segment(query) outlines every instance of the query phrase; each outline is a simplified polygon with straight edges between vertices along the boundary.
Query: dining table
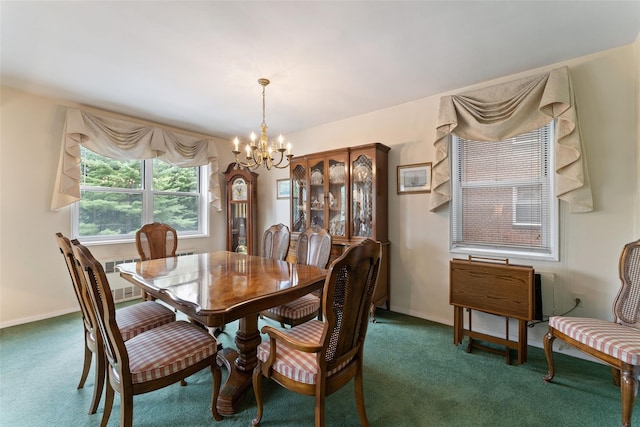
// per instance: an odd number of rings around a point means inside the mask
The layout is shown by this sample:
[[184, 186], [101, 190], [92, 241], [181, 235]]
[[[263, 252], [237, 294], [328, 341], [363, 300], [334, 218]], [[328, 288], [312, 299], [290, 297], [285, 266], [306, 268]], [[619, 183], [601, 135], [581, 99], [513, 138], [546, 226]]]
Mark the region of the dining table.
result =
[[218, 359], [230, 372], [221, 388], [217, 403], [217, 409], [221, 414], [230, 415], [237, 412], [245, 394], [245, 390], [251, 385], [253, 368], [257, 365], [257, 348], [262, 339], [258, 327], [258, 316], [261, 311], [292, 301], [308, 293], [322, 289], [328, 270], [309, 265], [296, 264], [258, 256], [225, 251], [202, 253], [119, 264], [117, 268], [123, 278], [140, 288], [154, 299], [160, 300], [184, 314], [192, 321], [210, 328], [222, 328], [225, 324], [238, 320], [238, 327], [234, 341], [236, 348], [225, 348], [219, 352]]

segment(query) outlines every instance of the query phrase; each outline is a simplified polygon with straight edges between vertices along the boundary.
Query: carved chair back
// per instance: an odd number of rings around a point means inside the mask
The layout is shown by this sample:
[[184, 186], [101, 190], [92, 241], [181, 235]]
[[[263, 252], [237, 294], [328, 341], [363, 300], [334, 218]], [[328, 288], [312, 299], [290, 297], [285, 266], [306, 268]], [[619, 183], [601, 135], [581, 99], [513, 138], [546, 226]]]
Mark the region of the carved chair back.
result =
[[381, 257], [381, 248], [378, 242], [368, 239], [359, 244], [349, 247], [345, 253], [331, 264], [324, 288], [322, 305], [325, 322], [325, 339], [319, 358], [319, 363], [326, 362], [326, 369], [320, 371], [328, 372], [357, 357], [362, 350], [365, 338], [371, 301], [377, 279]]
[[296, 259], [298, 264], [312, 265], [321, 268], [326, 268], [330, 257], [331, 252], [332, 238], [327, 229], [314, 226], [307, 229], [299, 235], [296, 248]]
[[72, 251], [72, 246], [70, 240], [59, 232], [56, 235], [57, 243], [64, 258], [81, 311], [85, 330], [93, 337], [99, 334], [93, 313], [93, 312], [86, 288], [83, 287], [75, 265], [75, 258]]
[[73, 241], [73, 253], [76, 260], [76, 268], [81, 280], [88, 291], [99, 329], [103, 339], [106, 359], [112, 369], [117, 370], [118, 375], [123, 383], [131, 383], [131, 376], [128, 356], [123, 337], [116, 322], [116, 310], [111, 290], [103, 268], [100, 262], [96, 260], [88, 249], [77, 241]]
[[263, 257], [279, 260], [285, 260], [288, 251], [290, 240], [290, 230], [286, 225], [279, 223], [281, 224], [273, 225], [265, 231], [263, 239]]
[[176, 230], [169, 225], [155, 222], [144, 225], [141, 229], [136, 232], [136, 245], [138, 253], [142, 260], [156, 259], [175, 256], [178, 241]]
[[625, 245], [619, 261], [619, 272], [621, 283], [621, 287], [614, 301], [613, 308], [615, 321], [623, 325], [639, 329], [640, 327], [640, 240]]

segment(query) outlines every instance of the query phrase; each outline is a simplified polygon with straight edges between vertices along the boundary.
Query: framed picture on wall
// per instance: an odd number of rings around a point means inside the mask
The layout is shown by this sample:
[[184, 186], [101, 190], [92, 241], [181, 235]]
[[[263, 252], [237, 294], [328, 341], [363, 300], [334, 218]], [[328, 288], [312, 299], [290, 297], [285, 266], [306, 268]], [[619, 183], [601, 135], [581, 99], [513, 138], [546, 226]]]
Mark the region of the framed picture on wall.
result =
[[290, 197], [290, 191], [291, 187], [290, 182], [291, 184], [290, 179], [281, 179], [276, 181], [277, 185], [277, 199], [289, 199]]
[[400, 194], [425, 193], [431, 192], [431, 169], [432, 165], [431, 161], [426, 163], [397, 166], [397, 193]]

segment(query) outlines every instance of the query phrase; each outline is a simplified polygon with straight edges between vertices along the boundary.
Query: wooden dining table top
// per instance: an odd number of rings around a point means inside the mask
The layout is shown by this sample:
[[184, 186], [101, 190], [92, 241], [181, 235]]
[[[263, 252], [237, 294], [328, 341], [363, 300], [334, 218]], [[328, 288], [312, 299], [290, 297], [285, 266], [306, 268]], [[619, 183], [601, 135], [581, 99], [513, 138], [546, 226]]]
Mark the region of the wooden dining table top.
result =
[[153, 296], [168, 303], [177, 309], [209, 326], [218, 326], [281, 304], [291, 301], [312, 291], [322, 288], [327, 271], [316, 267], [225, 251], [212, 252], [119, 264], [117, 267], [122, 277], [140, 287]]

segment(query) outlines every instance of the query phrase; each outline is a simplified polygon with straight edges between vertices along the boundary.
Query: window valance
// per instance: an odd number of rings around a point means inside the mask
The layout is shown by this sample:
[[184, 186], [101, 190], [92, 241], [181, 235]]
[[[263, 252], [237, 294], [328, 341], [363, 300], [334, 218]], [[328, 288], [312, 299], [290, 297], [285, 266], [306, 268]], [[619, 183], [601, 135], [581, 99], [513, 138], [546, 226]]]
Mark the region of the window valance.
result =
[[592, 192], [589, 183], [586, 159], [580, 135], [573, 87], [567, 67], [562, 67], [541, 75], [521, 79], [457, 95], [441, 97], [435, 140], [436, 158], [432, 172], [432, 211], [448, 202], [451, 197], [450, 182], [449, 135], [453, 133], [463, 138], [478, 141], [500, 141], [542, 127], [553, 118], [557, 119], [555, 148], [556, 196], [570, 204], [572, 212], [589, 212], [593, 210]]
[[62, 144], [51, 209], [55, 210], [80, 200], [81, 159], [80, 145], [102, 156], [122, 160], [158, 158], [177, 167], [192, 167], [210, 164], [210, 174], [208, 182], [211, 204], [217, 211], [221, 211], [220, 187], [218, 175], [218, 156], [215, 142], [210, 139], [203, 139], [160, 128], [94, 114], [85, 111], [69, 108], [66, 113]]

